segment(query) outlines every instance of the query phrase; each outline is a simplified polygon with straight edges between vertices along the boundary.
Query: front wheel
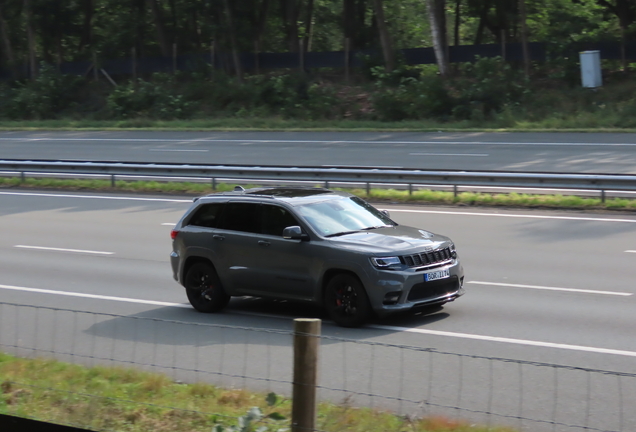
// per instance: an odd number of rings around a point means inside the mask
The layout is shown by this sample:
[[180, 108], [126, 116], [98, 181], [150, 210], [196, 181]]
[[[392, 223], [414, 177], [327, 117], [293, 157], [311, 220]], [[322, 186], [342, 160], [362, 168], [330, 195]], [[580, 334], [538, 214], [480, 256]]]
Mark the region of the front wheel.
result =
[[197, 311], [207, 313], [220, 311], [226, 306], [231, 298], [225, 292], [215, 270], [211, 264], [199, 262], [192, 265], [187, 272], [184, 283], [188, 299], [191, 304]]
[[355, 277], [349, 274], [339, 274], [332, 278], [326, 286], [325, 297], [325, 307], [328, 314], [333, 321], [340, 326], [345, 327], [357, 327], [362, 325], [371, 318], [372, 312], [367, 294], [361, 282]]

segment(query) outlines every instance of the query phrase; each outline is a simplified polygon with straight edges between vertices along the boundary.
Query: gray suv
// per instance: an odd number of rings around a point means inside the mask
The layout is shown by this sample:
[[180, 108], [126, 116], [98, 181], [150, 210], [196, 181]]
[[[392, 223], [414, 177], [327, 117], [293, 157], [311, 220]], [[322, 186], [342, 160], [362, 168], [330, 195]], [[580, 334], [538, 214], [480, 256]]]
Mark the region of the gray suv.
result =
[[172, 231], [173, 247], [171, 263], [175, 280], [184, 286], [189, 301], [196, 310], [203, 312], [216, 312], [226, 306], [231, 296], [252, 296], [307, 301], [322, 305], [332, 320], [341, 326], [352, 327], [363, 325], [373, 314], [381, 317], [425, 305], [440, 305], [454, 300], [463, 294], [464, 275], [454, 244], [449, 238], [416, 228], [399, 225], [390, 218], [388, 212], [379, 210], [363, 200], [350, 194], [318, 188], [262, 188], [245, 190], [238, 186], [235, 191], [197, 198]]

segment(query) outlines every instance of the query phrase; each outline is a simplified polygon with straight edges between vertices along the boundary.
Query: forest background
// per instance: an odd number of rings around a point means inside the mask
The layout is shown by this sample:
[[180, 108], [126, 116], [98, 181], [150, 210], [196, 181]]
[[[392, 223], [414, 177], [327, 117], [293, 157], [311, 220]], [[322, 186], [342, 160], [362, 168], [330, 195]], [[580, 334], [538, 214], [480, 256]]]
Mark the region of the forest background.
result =
[[[631, 62], [636, 62], [636, 0], [139, 0], [0, 0], [0, 120], [63, 119], [90, 122], [125, 120], [163, 120], [239, 119], [247, 125], [250, 119], [377, 122], [415, 122], [463, 127], [594, 128], [636, 128], [636, 83]], [[301, 53], [363, 50], [354, 69], [332, 68], [246, 69], [239, 60], [241, 53]], [[107, 60], [122, 59], [132, 62], [202, 53], [227, 59], [222, 68], [202, 61], [186, 70], [157, 73], [109, 74], [99, 66]], [[620, 47], [620, 59], [603, 61], [603, 88], [593, 90], [581, 88], [578, 50], [587, 43], [614, 42]], [[466, 63], [449, 63], [448, 46], [517, 43], [523, 48], [523, 60], [478, 57]], [[400, 48], [434, 47], [436, 65], [406, 65]], [[531, 62], [525, 47], [532, 42], [545, 42], [546, 60]], [[63, 64], [85, 62], [91, 66], [81, 74], [61, 74]]]

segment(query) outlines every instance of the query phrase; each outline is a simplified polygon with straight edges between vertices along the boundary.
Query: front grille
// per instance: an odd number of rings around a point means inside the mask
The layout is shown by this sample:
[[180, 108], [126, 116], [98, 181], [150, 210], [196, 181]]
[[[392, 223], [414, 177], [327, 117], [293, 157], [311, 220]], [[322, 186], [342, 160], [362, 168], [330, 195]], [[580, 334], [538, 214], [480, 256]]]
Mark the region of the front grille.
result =
[[440, 263], [448, 261], [452, 258], [452, 253], [449, 247], [429, 252], [425, 252], [417, 254], [407, 255], [401, 256], [399, 257], [402, 264], [412, 267], [428, 266], [428, 265]]
[[407, 298], [408, 301], [416, 301], [430, 299], [457, 292], [460, 288], [459, 281], [455, 275], [449, 278], [430, 282], [424, 282], [416, 284], [411, 288]]

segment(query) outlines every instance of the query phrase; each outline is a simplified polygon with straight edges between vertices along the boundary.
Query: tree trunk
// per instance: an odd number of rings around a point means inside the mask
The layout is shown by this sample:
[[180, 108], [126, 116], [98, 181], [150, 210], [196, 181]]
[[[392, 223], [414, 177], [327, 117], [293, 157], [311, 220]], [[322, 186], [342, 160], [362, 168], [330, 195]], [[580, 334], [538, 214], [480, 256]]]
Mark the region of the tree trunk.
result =
[[388, 73], [395, 69], [395, 54], [393, 49], [387, 25], [385, 20], [382, 0], [373, 0], [374, 9], [376, 16], [376, 23], [378, 28], [383, 55], [385, 62], [385, 69]]
[[12, 44], [10, 39], [7, 25], [3, 15], [2, 6], [0, 3], [0, 37], [2, 40], [2, 44], [5, 60], [9, 69], [12, 71], [13, 78], [17, 78], [18, 71], [16, 67]]
[[167, 37], [165, 27], [163, 20], [163, 15], [159, 4], [158, 3], [159, 0], [149, 0], [155, 23], [157, 34], [157, 38], [158, 42], [161, 52], [162, 56], [166, 57], [170, 56], [171, 51], [169, 45], [167, 41]]
[[30, 78], [35, 79], [37, 72], [36, 58], [35, 47], [35, 36], [33, 28], [32, 19], [32, 12], [30, 0], [23, 0], [23, 8], [25, 16], [29, 56], [28, 54], [29, 64]]
[[519, 0], [519, 7], [521, 23], [521, 31], [522, 47], [524, 63], [524, 70], [525, 78], [529, 80], [530, 65], [530, 61], [529, 56], [527, 35], [526, 14], [525, 0]]
[[455, 46], [459, 46], [460, 42], [460, 34], [459, 29], [460, 31], [461, 15], [461, 0], [456, 0], [455, 9], [455, 15], [454, 38], [454, 44]]
[[137, 58], [142, 58], [145, 54], [144, 50], [145, 32], [146, 0], [133, 0], [133, 7], [137, 10], [132, 10], [132, 14], [136, 17], [135, 22], [136, 22], [135, 35], [134, 46]]
[[229, 0], [225, 0], [225, 8], [229, 31], [234, 67], [238, 80], [242, 82], [242, 67], [238, 53], [238, 48], [237, 43], [236, 32], [234, 24], [233, 13]]
[[482, 41], [483, 34], [486, 24], [488, 11], [490, 8], [490, 0], [484, 0], [483, 7], [480, 14], [480, 18], [478, 27], [475, 38], [474, 45], [480, 45]]
[[447, 43], [445, 19], [445, 0], [427, 0], [427, 10], [429, 17], [434, 50], [439, 71], [441, 76], [445, 76], [448, 74], [449, 66], [447, 51]]
[[305, 31], [305, 35], [303, 39], [303, 46], [304, 52], [308, 52], [310, 45], [310, 37], [313, 30], [312, 25], [314, 5], [314, 0], [308, 0], [308, 4], [306, 14]]
[[93, 28], [92, 28], [94, 12], [94, 4], [93, 0], [84, 0], [83, 4], [84, 14], [82, 33], [78, 49], [79, 52], [83, 52], [86, 48], [92, 46], [93, 38]]
[[300, 47], [299, 40], [299, 30], [298, 25], [300, 10], [300, 0], [281, 0], [282, 15], [284, 28], [289, 48], [291, 52], [298, 52]]

